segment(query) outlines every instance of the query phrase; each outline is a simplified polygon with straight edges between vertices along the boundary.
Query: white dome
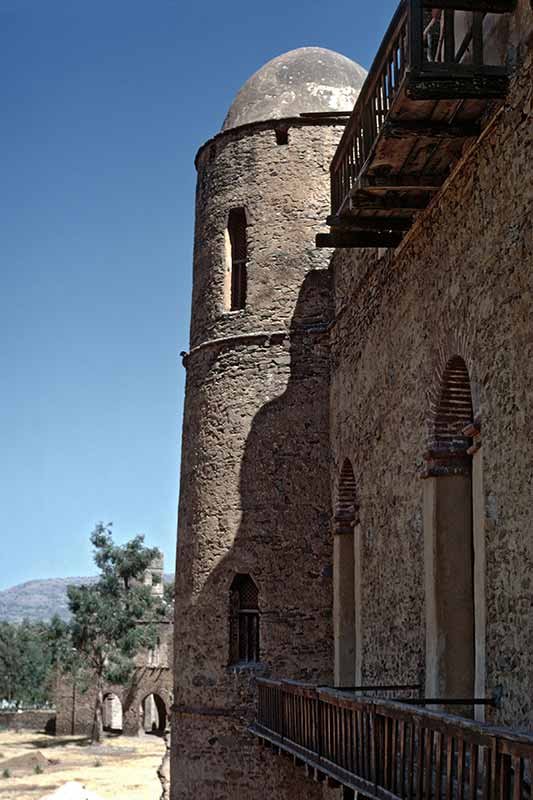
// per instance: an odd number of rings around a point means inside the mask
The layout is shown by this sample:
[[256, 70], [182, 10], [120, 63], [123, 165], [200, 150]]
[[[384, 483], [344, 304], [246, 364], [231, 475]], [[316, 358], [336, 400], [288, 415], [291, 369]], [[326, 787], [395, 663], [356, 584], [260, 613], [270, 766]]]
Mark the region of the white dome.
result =
[[222, 131], [252, 122], [298, 116], [302, 113], [351, 111], [367, 74], [365, 69], [355, 62], [336, 52], [318, 47], [302, 47], [288, 52], [271, 60], [260, 69], [246, 82], [238, 93], [227, 114]]

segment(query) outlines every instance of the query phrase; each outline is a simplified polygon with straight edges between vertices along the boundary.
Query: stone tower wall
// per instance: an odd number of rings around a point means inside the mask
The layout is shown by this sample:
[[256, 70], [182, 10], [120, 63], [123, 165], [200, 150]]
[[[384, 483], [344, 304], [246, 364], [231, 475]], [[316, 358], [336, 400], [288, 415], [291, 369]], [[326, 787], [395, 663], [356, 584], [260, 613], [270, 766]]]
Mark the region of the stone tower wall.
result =
[[[175, 655], [176, 675], [171, 792], [174, 800], [198, 798], [320, 798], [331, 791], [314, 784], [291, 765], [280, 763], [245, 730], [254, 715], [254, 680], [260, 674], [331, 683], [332, 651], [328, 404], [329, 386], [329, 355], [325, 330], [332, 314], [328, 254], [314, 249], [314, 235], [328, 212], [329, 163], [343, 128], [337, 124], [305, 124], [299, 119], [289, 128], [289, 145], [276, 145], [275, 123], [257, 123], [219, 135], [199, 152], [191, 350], [188, 356], [177, 558]], [[260, 625], [260, 662], [253, 665], [229, 665], [230, 584], [237, 573], [249, 573], [259, 589]], [[246, 309], [227, 313], [224, 308], [225, 232], [229, 209], [244, 206], [248, 214], [248, 280]]]

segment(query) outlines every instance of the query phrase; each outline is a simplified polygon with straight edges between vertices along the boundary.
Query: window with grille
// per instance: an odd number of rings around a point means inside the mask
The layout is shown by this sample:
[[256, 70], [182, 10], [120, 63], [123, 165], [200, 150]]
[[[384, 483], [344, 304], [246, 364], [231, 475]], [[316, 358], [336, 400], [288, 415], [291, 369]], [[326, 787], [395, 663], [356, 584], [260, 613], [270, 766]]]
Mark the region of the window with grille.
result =
[[231, 255], [231, 276], [230, 299], [230, 310], [244, 309], [246, 304], [247, 278], [247, 235], [246, 230], [247, 224], [245, 208], [230, 209], [228, 220], [228, 231]]
[[259, 661], [259, 623], [258, 590], [256, 585], [249, 575], [240, 574], [235, 576], [230, 589], [230, 663], [243, 663]]

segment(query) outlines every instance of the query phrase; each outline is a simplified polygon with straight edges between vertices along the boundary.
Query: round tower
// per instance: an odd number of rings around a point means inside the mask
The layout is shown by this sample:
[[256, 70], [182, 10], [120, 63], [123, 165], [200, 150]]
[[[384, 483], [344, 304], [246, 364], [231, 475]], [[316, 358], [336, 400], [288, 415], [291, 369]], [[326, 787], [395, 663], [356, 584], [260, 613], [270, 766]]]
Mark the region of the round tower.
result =
[[332, 607], [329, 475], [329, 365], [327, 333], [333, 314], [327, 251], [314, 249], [315, 234], [329, 212], [329, 164], [365, 76], [365, 70], [343, 56], [320, 48], [301, 48], [272, 60], [246, 82], [229, 110], [222, 131], [201, 148], [196, 159], [198, 174], [190, 352], [183, 357], [187, 372], [183, 435], [176, 577], [175, 653], [175, 694], [171, 791], [173, 800], [224, 797], [251, 800], [323, 797], [322, 789], [281, 759], [275, 760], [246, 729], [255, 713], [254, 679], [265, 676], [332, 683]]

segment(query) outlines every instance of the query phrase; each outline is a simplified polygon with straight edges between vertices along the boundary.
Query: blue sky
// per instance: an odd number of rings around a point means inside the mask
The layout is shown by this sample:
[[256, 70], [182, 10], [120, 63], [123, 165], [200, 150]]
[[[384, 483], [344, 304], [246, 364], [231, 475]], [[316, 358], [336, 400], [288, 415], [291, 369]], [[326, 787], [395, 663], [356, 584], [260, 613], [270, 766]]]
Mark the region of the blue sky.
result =
[[184, 3], [171, 0], [0, 0], [0, 260], [3, 290], [0, 297], [1, 441], [0, 526], [2, 534], [1, 589], [32, 578], [94, 574], [88, 537], [96, 521], [112, 521], [118, 542], [140, 532], [165, 551], [167, 570], [173, 570], [179, 473], [179, 444], [185, 375], [178, 354], [188, 347], [195, 174], [193, 160], [197, 147], [219, 129], [229, 105], [243, 82], [265, 62], [287, 50], [306, 45], [329, 47], [369, 66], [394, 9], [395, 2], [268, 2]]

